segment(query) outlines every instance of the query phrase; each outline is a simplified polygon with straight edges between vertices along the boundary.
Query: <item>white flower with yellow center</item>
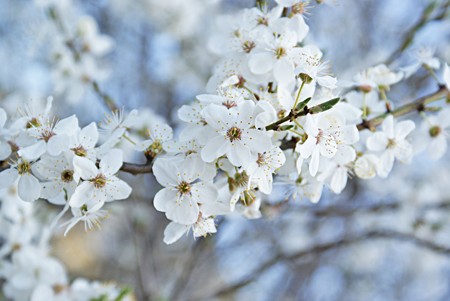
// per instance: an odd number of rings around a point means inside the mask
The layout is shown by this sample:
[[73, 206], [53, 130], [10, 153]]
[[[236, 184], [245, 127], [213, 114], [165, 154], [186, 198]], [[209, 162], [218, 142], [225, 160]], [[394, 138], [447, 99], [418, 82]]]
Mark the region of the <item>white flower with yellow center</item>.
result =
[[200, 171], [193, 165], [194, 161], [187, 159], [182, 165], [178, 166], [166, 159], [157, 159], [153, 167], [153, 172], [158, 182], [165, 187], [156, 194], [154, 198], [154, 206], [158, 211], [165, 212], [167, 218], [177, 223], [187, 225], [195, 223], [197, 221], [199, 213], [199, 204], [212, 204], [217, 200], [218, 196], [217, 188], [213, 184], [197, 181], [201, 176]]
[[148, 131], [148, 136], [149, 134], [150, 139], [144, 141], [136, 144], [135, 150], [139, 151], [143, 151], [145, 154], [151, 158], [154, 158], [163, 151], [163, 144], [168, 141], [172, 139], [173, 135], [173, 130], [169, 125], [165, 124], [153, 124]]

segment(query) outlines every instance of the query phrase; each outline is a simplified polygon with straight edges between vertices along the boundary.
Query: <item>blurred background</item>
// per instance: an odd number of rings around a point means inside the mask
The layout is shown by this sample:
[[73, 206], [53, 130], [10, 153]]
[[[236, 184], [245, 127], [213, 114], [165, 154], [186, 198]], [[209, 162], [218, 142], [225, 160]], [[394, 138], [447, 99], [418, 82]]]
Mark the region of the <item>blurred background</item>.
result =
[[[411, 164], [396, 163], [388, 179], [362, 180], [354, 178], [340, 195], [331, 194], [326, 187], [319, 204], [310, 204], [307, 199], [286, 200], [285, 190], [278, 188], [262, 204], [263, 219], [247, 220], [237, 213], [218, 220], [218, 234], [195, 240], [190, 236], [168, 246], [163, 243], [163, 233], [168, 221], [163, 214], [154, 210], [152, 199], [159, 187], [152, 175], [119, 175], [133, 187], [132, 198], [110, 204], [111, 215], [102, 223], [102, 230], [85, 234], [80, 223], [64, 238], [61, 229], [52, 239], [52, 254], [66, 264], [71, 278], [82, 277], [131, 285], [138, 300], [450, 300], [450, 173], [449, 154], [436, 163], [419, 153]], [[71, 17], [75, 20], [87, 15], [95, 19], [100, 33], [112, 39], [110, 50], [98, 56], [98, 66], [102, 71], [97, 81], [101, 90], [126, 110], [139, 109], [142, 120], [141, 129], [154, 120], [166, 120], [177, 134], [182, 126], [176, 111], [181, 105], [194, 99], [196, 94], [205, 93], [205, 87], [215, 62], [220, 58], [217, 41], [230, 30], [225, 27], [224, 16], [255, 5], [254, 1], [240, 0], [97, 0], [70, 1]], [[317, 44], [331, 63], [336, 78], [350, 80], [356, 72], [380, 63], [388, 63], [393, 70], [412, 62], [408, 53], [422, 45], [435, 46], [437, 57], [450, 62], [450, 24], [447, 1], [405, 0], [338, 0], [338, 6], [312, 3], [307, 22], [311, 30], [304, 42]], [[53, 22], [45, 8], [53, 0], [0, 0], [0, 105], [12, 114], [27, 100], [40, 104], [50, 95], [54, 96], [54, 115], [61, 119], [76, 113], [82, 126], [100, 121], [110, 109], [104, 99], [87, 83], [82, 95], [70, 95], [55, 84], [59, 71], [54, 59], [55, 53], [48, 27]], [[437, 90], [437, 84], [422, 70], [393, 88], [387, 96], [397, 106]], [[43, 215], [57, 213], [61, 208], [38, 200], [36, 211]], [[145, 158], [135, 152], [124, 141], [125, 161], [142, 163]], [[140, 131], [134, 131], [134, 139], [143, 139]], [[406, 116], [420, 122], [416, 115]]]

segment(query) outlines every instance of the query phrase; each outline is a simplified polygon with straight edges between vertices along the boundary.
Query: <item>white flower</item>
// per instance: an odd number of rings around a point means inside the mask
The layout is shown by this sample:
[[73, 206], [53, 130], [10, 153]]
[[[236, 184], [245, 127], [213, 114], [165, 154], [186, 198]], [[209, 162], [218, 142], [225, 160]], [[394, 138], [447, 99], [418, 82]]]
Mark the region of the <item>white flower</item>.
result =
[[261, 47], [263, 51], [258, 53], [252, 53], [249, 59], [249, 66], [251, 71], [256, 74], [264, 74], [273, 70], [273, 74], [276, 80], [281, 84], [287, 84], [291, 82], [295, 79], [294, 69], [295, 67], [295, 63], [300, 56], [301, 52], [301, 48], [295, 47], [297, 43], [297, 33], [287, 30], [282, 32], [280, 36], [269, 33], [261, 42], [259, 47]]
[[243, 216], [248, 219], [257, 219], [262, 217], [262, 215], [260, 211], [261, 199], [262, 198], [256, 198], [252, 203], [246, 206], [242, 204], [237, 204], [237, 209], [242, 215]]
[[[350, 91], [345, 97], [348, 103], [356, 108], [360, 109], [362, 112], [364, 105], [364, 99], [365, 97], [366, 113], [366, 119], [370, 119], [382, 114], [386, 112], [386, 104], [384, 101], [380, 101], [378, 95], [377, 91], [371, 91], [366, 93], [362, 92], [354, 91]], [[359, 123], [363, 120], [360, 118], [358, 118], [355, 123]]]
[[389, 88], [389, 86], [398, 82], [403, 78], [403, 72], [393, 72], [386, 67], [388, 66], [381, 64], [374, 67], [362, 71], [358, 73], [354, 76], [353, 81], [340, 81], [340, 85], [344, 87], [351, 87], [355, 86], [360, 88], [360, 90], [364, 92], [368, 92], [374, 89], [385, 88]]
[[287, 196], [286, 201], [290, 196], [295, 200], [298, 196], [301, 200], [305, 195], [312, 203], [316, 203], [320, 200], [323, 188], [323, 181], [319, 181], [316, 177], [312, 177], [307, 166], [303, 164], [301, 171], [299, 175], [295, 174], [296, 177], [280, 178], [281, 182], [277, 182], [276, 184], [290, 185], [292, 186], [287, 192], [288, 198]]
[[41, 193], [41, 188], [40, 184], [38, 180], [32, 173], [32, 163], [22, 158], [17, 159], [19, 160], [13, 162], [10, 168], [5, 170], [0, 173], [0, 190], [7, 187], [19, 178], [18, 189], [18, 193], [20, 198], [24, 201], [28, 202], [32, 202], [39, 198]]
[[136, 144], [135, 150], [139, 151], [143, 151], [144, 153], [152, 158], [154, 158], [163, 151], [163, 147], [164, 143], [172, 139], [173, 135], [173, 130], [169, 125], [165, 124], [152, 124], [148, 130], [148, 132], [150, 139], [144, 141]]
[[97, 151], [95, 148], [95, 146], [98, 141], [99, 136], [97, 126], [94, 121], [87, 126], [82, 129], [76, 134], [71, 137], [70, 145], [70, 149], [75, 155], [86, 158], [95, 163], [97, 156]]
[[252, 161], [248, 166], [247, 172], [249, 176], [249, 187], [251, 181], [255, 182], [261, 191], [261, 192], [266, 194], [270, 194], [272, 190], [273, 176], [272, 174], [285, 163], [286, 159], [284, 154], [279, 147], [273, 147], [272, 149], [266, 152], [262, 153], [258, 153], [258, 157], [256, 161]]
[[205, 237], [209, 233], [216, 233], [217, 231], [213, 218], [207, 217], [208, 218], [202, 217], [201, 211], [196, 222], [191, 224], [186, 225], [173, 222], [169, 223], [167, 227], [165, 228], [164, 233], [164, 242], [167, 244], [171, 244], [175, 242], [181, 238], [181, 236], [186, 235], [186, 237], [192, 228], [194, 238], [202, 236]]
[[131, 192], [131, 187], [126, 183], [115, 176], [115, 175], [122, 165], [123, 161], [123, 155], [121, 150], [117, 149], [113, 149], [106, 154], [100, 161], [98, 169], [93, 162], [83, 157], [75, 156], [73, 161], [74, 163], [75, 172], [84, 180], [77, 188], [70, 201], [70, 207], [81, 207], [85, 204], [90, 208], [97, 203], [110, 202], [108, 201], [127, 199]]
[[322, 54], [318, 48], [314, 46], [303, 47], [303, 54], [294, 72], [296, 75], [300, 74], [300, 78], [306, 74], [320, 85], [328, 88], [332, 89], [336, 88], [337, 78], [331, 77], [330, 68], [331, 68], [327, 61], [321, 61]]
[[71, 210], [73, 217], [66, 222], [60, 225], [60, 227], [67, 226], [65, 233], [64, 231], [64, 236], [68, 235], [67, 234], [78, 222], [83, 221], [85, 228], [85, 234], [88, 230], [91, 231], [97, 226], [101, 230], [100, 224], [102, 219], [106, 219], [109, 215], [110, 211], [100, 209], [104, 203], [100, 203], [89, 209], [84, 204], [81, 208], [76, 208], [72, 207]]
[[296, 151], [300, 153], [301, 158], [305, 159], [311, 157], [309, 168], [310, 173], [314, 177], [318, 171], [320, 156], [331, 158], [335, 156], [339, 144], [345, 144], [349, 145], [359, 141], [359, 133], [355, 125], [345, 125], [342, 118], [338, 115], [323, 113], [314, 118], [310, 113], [305, 117], [306, 121], [304, 127], [305, 132], [308, 136], [307, 140], [302, 144], [297, 144]]
[[164, 159], [158, 159], [153, 166], [153, 172], [158, 182], [165, 187], [156, 194], [154, 198], [154, 205], [157, 210], [166, 213], [167, 218], [177, 223], [188, 225], [196, 222], [199, 214], [199, 204], [207, 204], [214, 203], [218, 197], [218, 192], [216, 188], [213, 184], [196, 181], [201, 175], [198, 167], [194, 165], [196, 161], [188, 159], [181, 166], [177, 166], [168, 160]]
[[[66, 198], [69, 201], [76, 188], [79, 180], [79, 175], [74, 171], [73, 160], [74, 154], [70, 152], [66, 152], [56, 156], [51, 156], [47, 155], [42, 157], [35, 165], [38, 176], [40, 175], [45, 182], [40, 184], [42, 185], [41, 197], [47, 199], [52, 203], [62, 205], [66, 203]], [[62, 192], [63, 196], [60, 200], [60, 202], [51, 200], [56, 197]]]
[[138, 110], [132, 110], [125, 119], [124, 116], [123, 109], [119, 109], [114, 111], [109, 115], [105, 114], [106, 118], [100, 122], [99, 127], [101, 132], [107, 137], [107, 141], [103, 144], [107, 147], [112, 146], [118, 142], [128, 129], [134, 125], [139, 121], [138, 114]]
[[203, 148], [201, 154], [203, 160], [207, 162], [212, 162], [221, 156], [225, 154], [232, 164], [236, 166], [242, 166], [246, 167], [251, 160], [252, 152], [259, 153], [267, 151], [271, 148], [271, 142], [269, 137], [264, 132], [254, 129], [250, 129], [254, 122], [252, 115], [255, 104], [251, 101], [247, 101], [235, 110], [229, 110], [222, 106], [212, 105], [208, 106], [204, 111], [205, 121], [216, 131]]
[[350, 164], [356, 157], [356, 151], [352, 147], [345, 145], [339, 145], [336, 154], [332, 159], [327, 165], [325, 169], [318, 177], [318, 181], [327, 181], [330, 183], [330, 187], [333, 193], [340, 194], [347, 184], [348, 174], [351, 168]]
[[183, 121], [188, 123], [186, 127], [181, 131], [179, 136], [182, 141], [194, 140], [198, 141], [203, 144], [207, 142], [210, 135], [212, 131], [211, 127], [208, 127], [205, 119], [203, 116], [202, 111], [206, 106], [198, 101], [194, 101], [191, 105], [183, 105], [178, 111], [178, 117]]
[[405, 78], [409, 78], [413, 74], [422, 66], [426, 66], [426, 68], [439, 69], [440, 63], [438, 59], [434, 57], [434, 55], [436, 48], [434, 47], [429, 47], [421, 46], [418, 50], [414, 50], [411, 54], [415, 61], [415, 63], [405, 67], [399, 69], [405, 73]]
[[7, 119], [7, 115], [4, 109], [0, 108], [0, 160], [4, 160], [10, 156], [11, 152], [11, 147], [9, 143], [7, 141], [7, 137], [4, 137], [9, 135], [9, 131], [5, 129], [3, 129]]
[[378, 157], [376, 155], [370, 154], [365, 154], [359, 157], [356, 159], [354, 169], [356, 175], [360, 178], [365, 179], [371, 179], [375, 177], [376, 176], [376, 172], [378, 169], [378, 165], [380, 161]]
[[237, 107], [239, 105], [244, 104], [245, 100], [242, 92], [231, 86], [226, 86], [224, 87], [218, 87], [217, 92], [218, 95], [210, 94], [202, 94], [196, 96], [197, 100], [207, 103], [211, 103], [224, 106], [229, 109], [233, 107]]
[[97, 23], [92, 17], [88, 16], [84, 16], [78, 21], [77, 28], [77, 38], [81, 44], [80, 47], [82, 51], [88, 52], [98, 57], [104, 56], [109, 53], [113, 49], [114, 45], [114, 40], [108, 36], [100, 34], [99, 35]]
[[267, 10], [267, 6], [263, 6], [261, 11], [259, 8], [244, 9], [243, 14], [243, 22], [245, 27], [249, 28], [262, 27], [260, 26], [270, 27], [274, 24], [272, 23], [277, 20], [281, 15], [283, 8], [282, 6], [276, 6], [268, 12]]
[[450, 109], [444, 109], [435, 116], [428, 116], [427, 120], [423, 121], [420, 131], [417, 136], [417, 143], [420, 152], [427, 148], [427, 152], [429, 156], [432, 160], [439, 160], [446, 152], [448, 147], [447, 143], [447, 139], [450, 139], [450, 135], [449, 131], [450, 127], [450, 120], [449, 116], [450, 112]]
[[394, 125], [394, 119], [393, 115], [389, 115], [383, 122], [381, 126], [382, 130], [375, 133], [367, 139], [366, 144], [367, 148], [372, 151], [382, 151], [378, 173], [380, 177], [385, 178], [392, 169], [395, 158], [402, 161], [407, 159], [412, 153], [412, 147], [410, 143], [406, 141], [406, 137], [415, 127], [414, 121], [408, 120], [400, 122], [396, 125]]
[[173, 162], [177, 165], [181, 165], [186, 160], [193, 160], [193, 166], [197, 166], [200, 174], [200, 179], [206, 181], [210, 181], [215, 177], [216, 173], [216, 169], [214, 164], [205, 162], [201, 158], [201, 154], [202, 146], [194, 140], [192, 141], [168, 141], [164, 143], [163, 148], [167, 153], [175, 155], [171, 160]]
[[31, 160], [36, 159], [46, 152], [53, 156], [58, 156], [61, 152], [69, 149], [69, 136], [74, 134], [78, 127], [78, 121], [77, 116], [73, 115], [60, 121], [55, 122], [47, 116], [37, 119], [33, 122], [29, 123], [30, 127], [26, 131], [29, 136], [39, 139], [35, 143], [19, 150], [18, 155], [26, 159]]

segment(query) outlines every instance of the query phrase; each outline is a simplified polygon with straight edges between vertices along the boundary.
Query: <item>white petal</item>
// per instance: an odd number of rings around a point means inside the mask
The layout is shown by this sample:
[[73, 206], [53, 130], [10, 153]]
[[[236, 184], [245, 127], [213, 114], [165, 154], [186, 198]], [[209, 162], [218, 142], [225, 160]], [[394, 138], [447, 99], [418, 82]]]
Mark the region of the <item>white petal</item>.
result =
[[394, 119], [393, 115], [388, 115], [390, 116], [386, 117], [381, 126], [383, 131], [387, 136], [389, 139], [393, 139], [395, 138], [394, 127]]
[[20, 198], [24, 201], [28, 202], [32, 202], [39, 198], [41, 193], [41, 187], [39, 181], [33, 175], [29, 174], [24, 174], [20, 177], [18, 185], [18, 193]]
[[11, 153], [11, 149], [10, 145], [6, 142], [2, 141], [0, 141], [0, 160], [6, 160], [4, 159], [8, 158]]
[[75, 172], [84, 180], [87, 180], [95, 178], [98, 175], [99, 171], [93, 162], [85, 158], [77, 156], [74, 156], [73, 160], [74, 168]]
[[168, 245], [173, 243], [180, 239], [183, 235], [187, 233], [187, 232], [190, 228], [189, 226], [180, 224], [174, 222], [170, 222], [167, 226], [164, 231], [164, 243], [168, 244]]
[[47, 148], [45, 141], [41, 140], [36, 143], [27, 147], [23, 148], [18, 151], [19, 156], [20, 156], [27, 160], [33, 160], [38, 158], [43, 154], [46, 152]]
[[6, 188], [10, 185], [16, 180], [19, 175], [18, 171], [16, 169], [10, 168], [0, 172], [0, 189], [2, 189]]
[[54, 133], [58, 135], [66, 134], [66, 135], [70, 136], [74, 135], [78, 128], [78, 120], [75, 114], [69, 117], [64, 119], [63, 119], [57, 123], [54, 129]]
[[106, 201], [121, 200], [128, 198], [132, 191], [132, 188], [125, 182], [118, 178], [114, 176], [108, 180], [108, 181], [104, 188], [107, 195], [107, 197]]
[[269, 137], [267, 132], [254, 129], [250, 129], [243, 133], [242, 136], [242, 141], [245, 142], [250, 150], [256, 153], [261, 153], [269, 151], [273, 147], [272, 144], [270, 137]]
[[47, 150], [50, 155], [55, 156], [59, 155], [62, 151], [66, 151], [69, 150], [69, 145], [70, 147], [69, 140], [69, 136], [65, 134], [58, 134], [60, 135], [56, 135], [49, 139], [47, 143]]
[[337, 80], [335, 77], [328, 76], [324, 76], [322, 77], [317, 77], [316, 79], [318, 84], [324, 87], [326, 87], [330, 89], [334, 89], [338, 86], [336, 86]]
[[445, 136], [441, 134], [436, 137], [437, 138], [432, 139], [427, 149], [429, 155], [432, 160], [438, 160], [444, 155], [447, 150], [447, 142]]
[[206, 162], [213, 162], [219, 157], [225, 154], [231, 144], [228, 140], [225, 139], [222, 135], [218, 135], [208, 141], [208, 143], [202, 148], [201, 155], [202, 160]]
[[350, 145], [355, 143], [359, 141], [359, 132], [356, 126], [357, 125], [345, 125], [340, 127], [339, 132], [339, 141], [342, 143]]
[[153, 167], [153, 173], [158, 183], [165, 187], [171, 185], [175, 185], [181, 182], [180, 172], [179, 172], [178, 168], [175, 164], [168, 160], [164, 159], [157, 159]]
[[387, 146], [389, 142], [389, 140], [387, 136], [384, 132], [376, 132], [367, 139], [366, 144], [366, 145], [369, 150], [376, 151], [380, 151], [386, 149]]
[[315, 176], [317, 173], [319, 166], [319, 161], [320, 153], [318, 148], [315, 148], [313, 152], [312, 151], [311, 159], [309, 165], [309, 170], [312, 177], [316, 177]]
[[448, 64], [446, 63], [444, 64], [443, 79], [446, 86], [447, 90], [450, 90], [450, 68]]
[[173, 202], [171, 200], [166, 206], [166, 217], [171, 220], [175, 222], [188, 225], [194, 223], [198, 220], [199, 208], [196, 202], [192, 198], [187, 195], [185, 195], [175, 203], [175, 199]]
[[280, 84], [285, 84], [289, 83], [294, 80], [295, 76], [294, 71], [294, 64], [290, 61], [284, 58], [283, 58], [276, 60], [276, 61], [273, 67], [273, 70], [275, 78]]
[[251, 55], [248, 64], [249, 62], [249, 67], [252, 72], [256, 74], [263, 74], [269, 72], [272, 68], [275, 60], [272, 53], [268, 52], [261, 52], [263, 53], [253, 54]]
[[413, 121], [409, 120], [405, 120], [405, 121], [400, 122], [396, 125], [395, 132], [395, 136], [396, 140], [400, 140], [405, 138], [409, 133], [415, 129], [415, 124]]
[[173, 188], [164, 188], [159, 191], [158, 191], [154, 197], [153, 203], [156, 210], [160, 211], [161, 212], [166, 212], [166, 205], [170, 202], [175, 202], [177, 199], [177, 190]]
[[215, 203], [215, 202], [218, 198], [218, 191], [215, 185], [209, 183], [199, 182], [194, 184], [193, 184], [191, 188], [191, 193], [193, 198], [197, 203], [204, 204], [210, 204]]
[[4, 109], [0, 108], [0, 128], [3, 128], [5, 124], [7, 119], [7, 115]]
[[402, 141], [396, 141], [395, 144], [395, 157], [399, 160], [403, 161], [407, 159], [412, 153], [413, 149], [411, 144], [405, 140], [400, 140]]
[[138, 110], [134, 109], [136, 110], [132, 110], [127, 117], [122, 123], [122, 127], [126, 127], [129, 128], [131, 127], [139, 121], [138, 114]]
[[228, 149], [226, 153], [227, 157], [231, 163], [235, 166], [243, 166], [245, 169], [250, 162], [251, 158], [251, 153], [248, 147], [247, 147], [243, 145], [245, 144], [240, 141], [236, 141], [232, 142]]
[[71, 207], [75, 207], [78, 208], [89, 202], [93, 201], [94, 199], [95, 188], [93, 184], [87, 181], [86, 181], [82, 183], [81, 183], [76, 189], [69, 203]]
[[107, 153], [101, 160], [99, 165], [100, 167], [100, 172], [106, 176], [107, 178], [108, 176], [116, 174], [119, 170], [123, 163], [123, 154], [122, 150], [118, 149], [113, 149]]
[[99, 135], [97, 126], [95, 122], [92, 122], [87, 126], [82, 129], [78, 135], [78, 142], [86, 148], [94, 148], [98, 140]]
[[333, 192], [337, 194], [340, 194], [345, 187], [347, 183], [348, 176], [347, 175], [347, 169], [344, 167], [339, 167], [335, 172], [332, 177], [330, 184], [330, 187]]

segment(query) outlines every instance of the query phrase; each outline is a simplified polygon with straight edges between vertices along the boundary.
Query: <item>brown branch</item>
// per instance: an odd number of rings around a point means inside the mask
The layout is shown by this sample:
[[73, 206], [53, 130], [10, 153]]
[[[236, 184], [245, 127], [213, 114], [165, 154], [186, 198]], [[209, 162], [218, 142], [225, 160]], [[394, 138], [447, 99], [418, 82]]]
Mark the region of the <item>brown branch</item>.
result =
[[358, 130], [369, 129], [373, 130], [377, 126], [381, 124], [387, 116], [392, 115], [395, 117], [401, 116], [413, 111], [419, 111], [424, 109], [424, 106], [430, 103], [441, 99], [445, 97], [450, 97], [450, 91], [444, 86], [440, 86], [439, 90], [433, 94], [426, 96], [420, 98], [411, 103], [407, 104], [392, 111], [388, 113], [383, 114], [370, 120], [362, 122], [357, 126]]
[[153, 164], [150, 160], [143, 164], [137, 164], [124, 162], [121, 168], [120, 167], [120, 171], [126, 172], [134, 175], [143, 174], [152, 173], [152, 170]]
[[418, 246], [440, 254], [449, 255], [450, 253], [450, 248], [438, 245], [430, 241], [422, 239], [410, 234], [389, 230], [375, 230], [367, 233], [348, 238], [344, 238], [335, 242], [315, 246], [307, 250], [301, 251], [295, 254], [287, 256], [279, 253], [273, 258], [262, 265], [257, 269], [253, 271], [241, 281], [235, 284], [217, 291], [212, 297], [223, 296], [232, 293], [256, 280], [258, 276], [265, 272], [276, 264], [281, 261], [294, 261], [308, 255], [319, 255], [329, 250], [343, 246], [350, 245], [355, 243], [362, 242], [372, 239], [389, 239], [403, 241], [412, 243]]

